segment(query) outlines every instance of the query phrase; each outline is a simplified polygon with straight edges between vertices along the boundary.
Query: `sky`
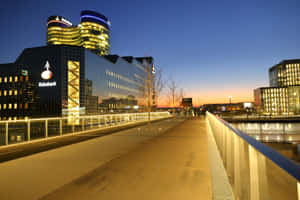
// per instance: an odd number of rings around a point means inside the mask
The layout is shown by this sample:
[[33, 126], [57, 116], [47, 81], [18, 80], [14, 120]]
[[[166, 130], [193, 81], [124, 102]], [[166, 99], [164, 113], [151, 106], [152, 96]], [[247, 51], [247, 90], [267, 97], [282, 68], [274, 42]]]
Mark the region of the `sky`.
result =
[[[24, 48], [46, 45], [46, 26], [47, 18], [52, 15], [59, 15], [64, 17], [74, 24], [80, 23], [80, 11], [87, 9], [103, 13], [111, 22], [111, 54], [117, 54], [121, 56], [154, 56], [156, 66], [161, 68], [165, 80], [175, 79], [179, 89], [182, 88], [186, 97], [193, 97], [194, 105], [209, 103], [229, 103], [228, 96], [232, 96], [232, 102], [253, 101], [253, 89], [268, 86], [268, 69], [283, 60], [300, 58], [300, 0], [175, 0], [87, 0], [81, 1], [49, 0], [13, 0], [7, 1], [1, 1], [0, 16], [1, 29], [0, 34], [0, 63], [14, 62]], [[167, 96], [167, 87], [162, 95]]]

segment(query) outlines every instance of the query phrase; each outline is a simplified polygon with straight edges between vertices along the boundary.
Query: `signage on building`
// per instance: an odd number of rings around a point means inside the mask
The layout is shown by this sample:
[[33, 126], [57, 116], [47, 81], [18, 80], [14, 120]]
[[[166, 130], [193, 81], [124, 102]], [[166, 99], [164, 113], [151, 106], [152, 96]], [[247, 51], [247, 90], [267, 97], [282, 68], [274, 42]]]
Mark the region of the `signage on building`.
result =
[[21, 73], [23, 76], [28, 76], [28, 70], [22, 70]]
[[[44, 71], [42, 71], [41, 76], [42, 80], [50, 80], [53, 76], [53, 72], [49, 69], [51, 68], [48, 60], [47, 60], [45, 65], [44, 66]], [[47, 82], [39, 82], [38, 85], [40, 87], [52, 87], [56, 86], [56, 82], [55, 81], [49, 82], [49, 81]]]

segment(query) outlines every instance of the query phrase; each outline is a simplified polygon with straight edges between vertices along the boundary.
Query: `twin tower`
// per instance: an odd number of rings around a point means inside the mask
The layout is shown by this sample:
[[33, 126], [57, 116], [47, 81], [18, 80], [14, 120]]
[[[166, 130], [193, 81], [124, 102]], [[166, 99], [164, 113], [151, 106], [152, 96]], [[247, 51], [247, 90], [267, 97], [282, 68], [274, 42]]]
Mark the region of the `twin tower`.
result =
[[64, 18], [60, 16], [49, 16], [47, 23], [47, 45], [66, 45], [81, 46], [101, 56], [104, 55], [108, 55], [110, 52], [110, 23], [108, 19], [103, 15], [93, 11], [85, 10], [81, 12], [80, 17], [81, 21], [80, 24], [74, 26], [71, 22]]

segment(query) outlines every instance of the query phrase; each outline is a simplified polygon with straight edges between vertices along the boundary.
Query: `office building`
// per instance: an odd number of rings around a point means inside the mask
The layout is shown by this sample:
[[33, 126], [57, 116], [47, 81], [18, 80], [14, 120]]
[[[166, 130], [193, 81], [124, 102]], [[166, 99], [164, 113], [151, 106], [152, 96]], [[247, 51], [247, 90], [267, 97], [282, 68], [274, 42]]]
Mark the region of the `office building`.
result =
[[291, 115], [300, 114], [300, 59], [294, 59], [290, 60], [285, 60], [274, 66], [269, 69], [269, 77], [270, 87], [264, 87], [254, 90], [254, 97], [255, 103], [257, 107], [261, 114], [270, 115]]
[[93, 52], [98, 55], [108, 55], [110, 51], [110, 23], [108, 19], [103, 15], [99, 13], [92, 11], [85, 10], [81, 12], [80, 16], [81, 22], [77, 25], [73, 25], [70, 21], [63, 17], [59, 16], [49, 16], [47, 23], [47, 45], [68, 45], [81, 46]]
[[25, 49], [14, 63], [0, 64], [0, 114], [1, 119], [14, 119], [38, 117], [73, 116], [97, 114], [108, 112], [125, 112], [134, 111], [145, 106], [145, 100], [142, 88], [145, 86], [146, 68], [153, 65], [153, 57], [147, 57], [136, 58], [132, 57], [120, 57], [116, 55], [99, 56], [82, 47], [63, 45], [52, 45]]

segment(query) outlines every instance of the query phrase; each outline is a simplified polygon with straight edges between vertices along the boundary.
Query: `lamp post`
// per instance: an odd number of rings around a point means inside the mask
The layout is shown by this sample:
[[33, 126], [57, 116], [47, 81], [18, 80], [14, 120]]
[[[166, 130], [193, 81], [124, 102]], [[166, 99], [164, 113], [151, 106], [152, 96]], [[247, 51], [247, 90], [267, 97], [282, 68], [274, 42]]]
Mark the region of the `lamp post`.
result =
[[229, 100], [229, 104], [231, 104], [231, 100], [232, 96], [228, 96]]

